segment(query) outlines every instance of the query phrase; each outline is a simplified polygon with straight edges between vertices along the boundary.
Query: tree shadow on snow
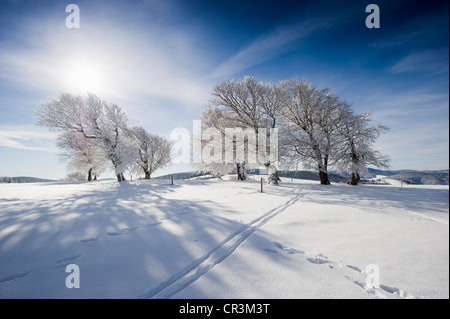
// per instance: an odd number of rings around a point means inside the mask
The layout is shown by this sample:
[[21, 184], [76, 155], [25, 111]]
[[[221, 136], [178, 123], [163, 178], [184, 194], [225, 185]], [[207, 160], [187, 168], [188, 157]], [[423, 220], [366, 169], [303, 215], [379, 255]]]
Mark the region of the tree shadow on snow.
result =
[[[240, 222], [222, 217], [217, 212], [232, 212], [228, 207], [218, 207], [217, 204], [194, 200], [173, 198], [181, 185], [172, 185], [166, 181], [143, 181], [134, 183], [111, 183], [111, 187], [100, 190], [94, 187], [91, 191], [83, 188], [83, 193], [60, 197], [8, 202], [0, 216], [0, 297], [13, 298], [136, 298], [150, 288], [163, 282], [209, 252], [228, 235], [243, 226]], [[82, 289], [68, 289], [64, 284], [66, 279], [65, 266], [72, 263], [77, 264], [81, 270]]]

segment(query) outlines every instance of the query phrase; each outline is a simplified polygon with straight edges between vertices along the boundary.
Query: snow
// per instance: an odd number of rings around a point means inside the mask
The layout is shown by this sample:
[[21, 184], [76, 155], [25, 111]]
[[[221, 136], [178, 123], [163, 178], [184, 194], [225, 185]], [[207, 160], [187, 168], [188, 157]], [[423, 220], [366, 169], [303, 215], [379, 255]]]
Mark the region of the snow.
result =
[[[369, 185], [349, 186], [342, 184], [323, 186], [314, 181], [283, 179], [279, 186], [264, 185], [264, 192], [260, 193], [260, 176], [251, 176], [249, 181], [236, 181], [231, 178], [215, 179], [175, 180], [173, 186], [166, 180], [122, 182], [108, 181], [65, 183], [0, 184], [0, 298], [449, 298], [449, 187], [419, 185]], [[65, 282], [69, 274], [64, 270], [68, 264], [77, 264], [80, 270], [80, 288], [67, 289]], [[378, 265], [380, 272], [380, 287], [366, 287], [368, 265]]]

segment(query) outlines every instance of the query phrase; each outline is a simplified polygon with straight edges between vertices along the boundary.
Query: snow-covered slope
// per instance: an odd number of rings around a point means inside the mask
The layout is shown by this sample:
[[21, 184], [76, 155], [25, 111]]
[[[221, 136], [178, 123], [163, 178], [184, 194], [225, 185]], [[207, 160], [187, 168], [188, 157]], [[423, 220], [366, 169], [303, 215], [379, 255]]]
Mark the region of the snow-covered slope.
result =
[[[449, 298], [449, 186], [403, 186], [362, 185], [355, 187], [343, 185], [320, 186], [317, 182], [297, 180], [276, 186], [265, 185], [264, 193], [259, 193], [260, 181], [206, 180], [176, 180], [173, 186], [166, 179], [118, 183], [111, 181], [76, 183], [3, 184], [0, 188], [0, 298], [353, 298]], [[80, 270], [80, 288], [66, 288], [65, 281], [70, 274], [65, 271], [68, 264], [76, 264]], [[368, 265], [377, 265], [380, 277], [379, 288], [366, 289], [366, 281], [369, 276], [365, 271]]]

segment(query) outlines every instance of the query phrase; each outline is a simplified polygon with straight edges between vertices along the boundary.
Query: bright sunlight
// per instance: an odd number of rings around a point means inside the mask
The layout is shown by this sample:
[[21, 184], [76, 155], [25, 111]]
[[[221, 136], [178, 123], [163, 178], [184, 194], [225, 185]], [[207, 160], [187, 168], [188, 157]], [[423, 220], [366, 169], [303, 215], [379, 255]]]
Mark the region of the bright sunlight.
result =
[[84, 61], [82, 62], [74, 63], [68, 68], [65, 74], [65, 83], [70, 91], [77, 93], [83, 93], [90, 92], [94, 93], [105, 90], [104, 83], [104, 79], [102, 78], [102, 74], [98, 68], [94, 63]]

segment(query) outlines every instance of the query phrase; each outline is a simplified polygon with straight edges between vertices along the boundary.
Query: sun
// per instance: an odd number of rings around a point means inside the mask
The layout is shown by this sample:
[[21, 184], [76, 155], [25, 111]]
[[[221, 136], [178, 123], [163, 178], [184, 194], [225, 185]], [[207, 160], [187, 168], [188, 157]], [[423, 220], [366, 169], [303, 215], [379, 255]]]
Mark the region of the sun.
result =
[[65, 74], [65, 85], [69, 91], [83, 94], [88, 92], [93, 93], [98, 93], [104, 90], [104, 81], [102, 78], [102, 74], [98, 67], [93, 63], [83, 61], [76, 63], [71, 63], [70, 67], [66, 69]]

